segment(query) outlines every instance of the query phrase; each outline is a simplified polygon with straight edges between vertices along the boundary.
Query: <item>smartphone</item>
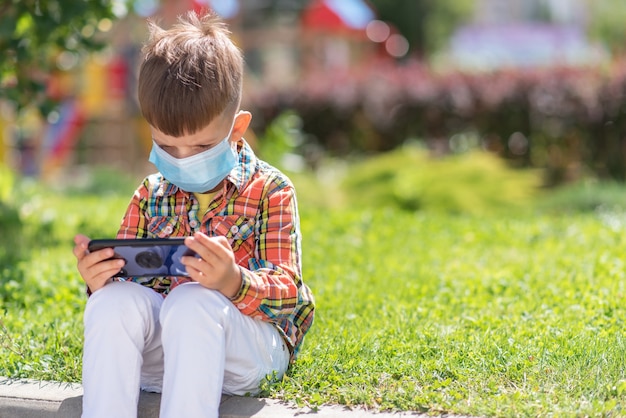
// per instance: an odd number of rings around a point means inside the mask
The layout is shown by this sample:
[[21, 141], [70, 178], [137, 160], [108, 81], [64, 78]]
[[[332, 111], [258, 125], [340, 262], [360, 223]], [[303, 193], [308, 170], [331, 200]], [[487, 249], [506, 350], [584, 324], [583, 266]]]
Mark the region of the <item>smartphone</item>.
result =
[[123, 267], [114, 277], [124, 278], [135, 277], [157, 277], [180, 276], [189, 276], [184, 266], [181, 262], [181, 256], [197, 256], [194, 252], [184, 245], [184, 238], [147, 238], [145, 239], [94, 239], [89, 242], [87, 249], [91, 252], [106, 248], [113, 248], [115, 253], [112, 258], [123, 259], [126, 263]]

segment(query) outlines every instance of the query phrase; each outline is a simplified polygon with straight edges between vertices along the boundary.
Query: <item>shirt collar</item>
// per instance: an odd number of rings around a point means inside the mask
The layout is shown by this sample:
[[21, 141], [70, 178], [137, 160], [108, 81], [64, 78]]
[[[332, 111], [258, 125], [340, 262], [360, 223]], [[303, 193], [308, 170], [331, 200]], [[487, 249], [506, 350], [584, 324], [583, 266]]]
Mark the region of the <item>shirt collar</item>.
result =
[[[238, 163], [229, 174], [226, 179], [227, 181], [226, 187], [229, 187], [228, 183], [232, 184], [240, 191], [249, 184], [255, 171], [255, 168], [257, 164], [257, 159], [250, 145], [242, 138], [237, 144], [238, 154]], [[192, 194], [181, 189], [177, 186], [170, 182], [161, 175], [162, 180], [157, 194], [163, 196], [169, 196], [174, 194], [180, 190], [182, 193]]]

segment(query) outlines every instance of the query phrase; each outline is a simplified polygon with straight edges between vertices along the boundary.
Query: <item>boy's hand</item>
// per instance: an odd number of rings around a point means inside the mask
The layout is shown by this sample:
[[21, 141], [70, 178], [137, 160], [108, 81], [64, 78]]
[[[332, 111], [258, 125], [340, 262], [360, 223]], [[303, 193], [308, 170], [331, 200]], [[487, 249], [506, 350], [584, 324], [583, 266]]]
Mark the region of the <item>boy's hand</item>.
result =
[[188, 256], [182, 257], [181, 261], [185, 266], [190, 277], [204, 286], [211, 289], [218, 290], [227, 297], [231, 298], [238, 294], [241, 286], [241, 273], [238, 266], [235, 262], [233, 251], [225, 237], [209, 237], [205, 234], [198, 232], [191, 237], [185, 238], [185, 245], [198, 254], [200, 258], [192, 256]]
[[78, 261], [77, 266], [80, 274], [92, 293], [105, 286], [108, 282], [112, 281], [112, 278], [125, 264], [124, 260], [116, 259], [109, 259], [114, 255], [114, 251], [111, 247], [89, 253], [88, 248], [89, 238], [83, 235], [76, 235], [74, 239], [75, 245], [73, 252]]

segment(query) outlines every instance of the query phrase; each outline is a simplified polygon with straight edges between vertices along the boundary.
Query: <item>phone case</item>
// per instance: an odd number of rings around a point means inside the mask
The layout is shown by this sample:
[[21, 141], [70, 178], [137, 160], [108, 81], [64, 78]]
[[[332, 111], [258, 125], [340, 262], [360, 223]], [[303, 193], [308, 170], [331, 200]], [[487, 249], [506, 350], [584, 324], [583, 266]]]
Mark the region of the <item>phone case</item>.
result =
[[127, 263], [114, 277], [126, 278], [131, 277], [157, 277], [180, 276], [188, 276], [185, 267], [180, 260], [182, 256], [196, 256], [194, 252], [184, 245], [184, 238], [172, 238], [160, 239], [99, 239], [91, 240], [88, 246], [90, 252], [105, 248], [113, 248], [115, 252], [113, 258], [124, 259]]

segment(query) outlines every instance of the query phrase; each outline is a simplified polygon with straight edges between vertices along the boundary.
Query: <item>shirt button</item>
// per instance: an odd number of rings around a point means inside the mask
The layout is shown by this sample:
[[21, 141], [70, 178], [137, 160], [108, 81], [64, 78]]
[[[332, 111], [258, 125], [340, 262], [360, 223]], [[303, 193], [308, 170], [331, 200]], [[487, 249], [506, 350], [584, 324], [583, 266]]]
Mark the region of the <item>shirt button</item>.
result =
[[237, 234], [239, 231], [239, 227], [237, 225], [233, 225], [230, 229], [230, 232], [233, 234]]
[[164, 230], [165, 233], [167, 234], [171, 234], [173, 231], [173, 227], [170, 225], [168, 225]]
[[192, 228], [196, 228], [198, 226], [198, 222], [196, 220], [192, 220], [190, 223], [190, 225]]
[[241, 304], [238, 304], [238, 308], [241, 309], [243, 309], [247, 306], [243, 303], [239, 303]]

